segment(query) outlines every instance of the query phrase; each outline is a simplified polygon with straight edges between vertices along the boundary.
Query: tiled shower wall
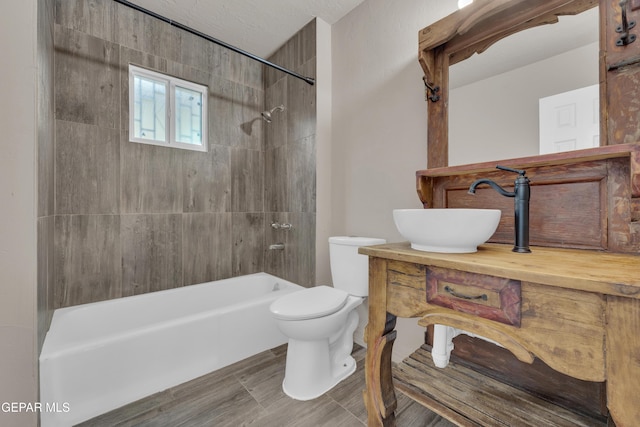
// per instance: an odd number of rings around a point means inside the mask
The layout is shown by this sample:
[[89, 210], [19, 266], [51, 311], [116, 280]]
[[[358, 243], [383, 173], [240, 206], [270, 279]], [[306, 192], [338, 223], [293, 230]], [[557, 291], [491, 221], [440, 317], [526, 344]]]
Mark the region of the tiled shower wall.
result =
[[37, 33], [38, 76], [37, 89], [38, 98], [37, 103], [37, 173], [38, 177], [37, 186], [37, 279], [38, 353], [42, 346], [47, 329], [53, 312], [54, 268], [53, 262], [54, 256], [54, 172], [55, 167], [54, 142], [55, 129], [54, 122], [54, 12], [53, 3], [47, 0], [38, 0], [37, 7], [38, 16], [37, 21], [38, 28]]
[[[267, 270], [305, 285], [312, 285], [313, 266], [304, 272], [301, 264], [314, 259], [315, 222], [312, 207], [314, 189], [306, 190], [303, 198], [296, 201], [302, 185], [312, 186], [315, 173], [312, 133], [288, 129], [293, 121], [300, 119], [310, 126], [305, 114], [299, 119], [292, 107], [316, 96], [291, 84], [293, 90], [280, 93], [287, 98], [287, 129], [275, 126], [269, 127], [288, 136], [265, 150], [265, 125], [259, 114], [265, 107], [265, 82], [270, 81], [261, 64], [109, 0], [55, 0], [55, 120], [54, 281], [53, 304], [54, 308], [166, 289]], [[128, 66], [129, 62], [209, 86], [209, 153], [202, 153], [128, 142]], [[273, 237], [270, 221], [285, 220], [294, 223], [295, 231], [285, 236], [287, 249], [276, 255], [267, 249]], [[269, 186], [284, 180], [285, 191]], [[286, 85], [291, 83], [280, 75], [276, 79]], [[286, 253], [296, 260], [283, 262]], [[276, 154], [276, 146], [288, 149]]]
[[[265, 208], [268, 222], [290, 223], [294, 227], [288, 231], [268, 229], [266, 233], [267, 243], [285, 242], [285, 251], [268, 251], [266, 270], [305, 286], [315, 286], [316, 175], [316, 88], [301, 80], [267, 67], [264, 74], [265, 106], [267, 110], [279, 105], [285, 105], [285, 112], [274, 112], [272, 124], [265, 124]], [[273, 62], [290, 69], [304, 76], [314, 77], [316, 68], [316, 20], [309, 23], [268, 59]]]

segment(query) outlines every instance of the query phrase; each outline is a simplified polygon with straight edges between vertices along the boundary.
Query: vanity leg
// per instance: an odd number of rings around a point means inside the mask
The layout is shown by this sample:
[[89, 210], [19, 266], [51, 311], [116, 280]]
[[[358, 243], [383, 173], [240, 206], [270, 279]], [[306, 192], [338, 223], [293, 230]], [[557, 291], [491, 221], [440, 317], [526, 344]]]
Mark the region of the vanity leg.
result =
[[640, 425], [640, 405], [638, 405], [638, 386], [640, 382], [640, 331], [640, 299], [609, 296], [607, 302], [606, 367], [607, 373], [607, 406], [617, 427], [631, 427]]
[[395, 325], [396, 321], [396, 316], [387, 313], [386, 289], [387, 277], [386, 260], [370, 258], [369, 267], [369, 318], [365, 333], [367, 348], [365, 371], [366, 387], [364, 398], [367, 410], [369, 427], [395, 426], [395, 411], [397, 404], [395, 393], [393, 387], [391, 357], [393, 343], [396, 337]]

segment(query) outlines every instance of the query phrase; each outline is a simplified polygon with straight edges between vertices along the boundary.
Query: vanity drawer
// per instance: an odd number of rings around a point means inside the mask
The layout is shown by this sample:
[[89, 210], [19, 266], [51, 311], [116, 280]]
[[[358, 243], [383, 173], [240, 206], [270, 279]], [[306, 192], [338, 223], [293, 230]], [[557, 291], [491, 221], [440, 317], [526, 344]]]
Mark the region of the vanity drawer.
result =
[[436, 305], [488, 319], [515, 326], [520, 326], [521, 318], [521, 281], [430, 266], [426, 271], [427, 303]]

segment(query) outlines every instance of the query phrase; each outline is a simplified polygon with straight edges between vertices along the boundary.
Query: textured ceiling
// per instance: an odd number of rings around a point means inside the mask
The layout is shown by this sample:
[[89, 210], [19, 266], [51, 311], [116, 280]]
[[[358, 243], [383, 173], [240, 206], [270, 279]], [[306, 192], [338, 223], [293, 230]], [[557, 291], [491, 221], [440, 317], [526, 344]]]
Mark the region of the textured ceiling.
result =
[[266, 58], [282, 45], [294, 34], [316, 16], [329, 24], [333, 24], [365, 0], [129, 0], [133, 3], [179, 23], [193, 28], [210, 36], [251, 53]]

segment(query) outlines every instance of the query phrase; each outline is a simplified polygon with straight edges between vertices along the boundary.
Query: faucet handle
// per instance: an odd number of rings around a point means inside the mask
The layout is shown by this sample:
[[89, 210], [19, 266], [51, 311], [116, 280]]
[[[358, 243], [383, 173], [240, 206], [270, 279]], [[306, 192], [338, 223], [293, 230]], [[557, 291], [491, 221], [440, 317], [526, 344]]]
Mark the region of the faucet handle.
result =
[[504, 171], [513, 172], [518, 174], [521, 176], [525, 176], [526, 172], [525, 170], [514, 169], [512, 168], [506, 167], [499, 165], [497, 165], [496, 168]]

